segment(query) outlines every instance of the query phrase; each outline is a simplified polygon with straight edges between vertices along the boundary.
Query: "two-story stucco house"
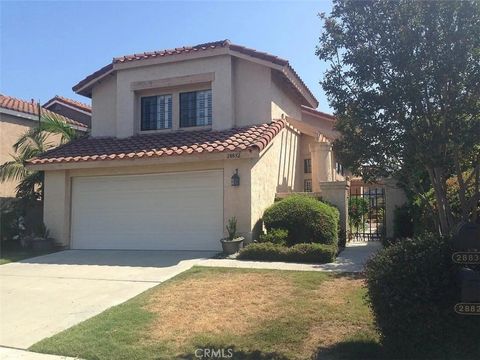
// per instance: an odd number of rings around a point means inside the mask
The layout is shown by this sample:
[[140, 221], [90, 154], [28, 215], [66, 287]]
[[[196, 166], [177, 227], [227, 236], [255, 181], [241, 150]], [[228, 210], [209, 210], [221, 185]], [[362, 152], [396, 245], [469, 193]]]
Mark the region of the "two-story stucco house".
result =
[[287, 61], [274, 56], [233, 44], [226, 40], [188, 47], [123, 56], [87, 77], [74, 86], [74, 91], [92, 99], [92, 126], [90, 136], [50, 151], [30, 162], [30, 168], [45, 170], [44, 221], [54, 237], [66, 246], [75, 249], [219, 250], [227, 220], [235, 215], [238, 221], [238, 230], [249, 240], [256, 237], [261, 228], [261, 216], [279, 193], [312, 191], [321, 193], [329, 184], [343, 180], [342, 170], [335, 162], [331, 148], [331, 140], [335, 137], [333, 116], [314, 110], [319, 103]]

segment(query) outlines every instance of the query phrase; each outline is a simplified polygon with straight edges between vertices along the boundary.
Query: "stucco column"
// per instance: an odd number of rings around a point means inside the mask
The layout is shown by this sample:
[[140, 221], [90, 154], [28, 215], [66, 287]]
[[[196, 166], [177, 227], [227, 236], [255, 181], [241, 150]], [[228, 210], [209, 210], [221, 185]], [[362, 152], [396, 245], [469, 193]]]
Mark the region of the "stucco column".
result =
[[233, 77], [231, 56], [225, 56], [222, 60], [222, 66], [219, 66], [215, 71], [215, 79], [212, 83], [212, 130], [224, 130], [234, 127], [234, 108], [233, 81]]
[[[124, 138], [133, 136], [134, 132], [135, 106], [135, 93], [130, 88], [128, 82], [128, 78], [122, 75], [121, 70], [117, 76], [116, 101], [116, 136], [119, 138]], [[126, 87], [125, 84], [128, 84]]]
[[68, 175], [68, 171], [62, 170], [57, 171], [45, 171], [44, 192], [44, 223], [57, 244], [65, 246], [69, 246], [69, 236], [70, 192], [70, 180]]
[[346, 181], [339, 181], [331, 182], [333, 181], [321, 182], [319, 183], [320, 191], [320, 195], [322, 199], [332, 204], [337, 207], [340, 213], [340, 228], [341, 232], [339, 235], [345, 237], [345, 241], [348, 237], [349, 230], [348, 225], [348, 201], [349, 195], [350, 183], [347, 179]]
[[385, 210], [386, 234], [387, 238], [392, 238], [394, 235], [394, 217], [395, 209], [401, 206], [407, 202], [406, 194], [405, 194], [404, 190], [397, 186], [397, 181], [393, 179], [384, 179], [385, 187]]
[[327, 142], [317, 142], [310, 145], [310, 149], [312, 168], [312, 192], [320, 192], [320, 182], [326, 182], [333, 181], [332, 161], [333, 157], [332, 145]]

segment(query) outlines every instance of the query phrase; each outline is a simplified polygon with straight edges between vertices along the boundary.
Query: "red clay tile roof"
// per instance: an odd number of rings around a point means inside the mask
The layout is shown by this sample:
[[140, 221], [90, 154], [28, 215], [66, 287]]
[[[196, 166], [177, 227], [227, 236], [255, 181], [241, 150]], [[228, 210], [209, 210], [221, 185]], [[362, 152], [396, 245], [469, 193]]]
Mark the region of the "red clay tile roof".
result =
[[[38, 104], [32, 100], [31, 101], [27, 101], [4, 95], [0, 93], [0, 108], [2, 108], [10, 110], [38, 116]], [[82, 128], [86, 129], [89, 127], [82, 123], [58, 114], [52, 112], [44, 108], [41, 108], [42, 113], [58, 116], [63, 119], [66, 123]]]
[[42, 107], [46, 108], [52, 103], [56, 101], [69, 105], [81, 110], [91, 113], [91, 106], [87, 104], [71, 99], [62, 96], [56, 95], [55, 96], [46, 102]]
[[[231, 43], [229, 39], [224, 40], [200, 44], [193, 46], [185, 46], [178, 48], [127, 55], [113, 58], [112, 63], [107, 65], [83, 79], [72, 88], [75, 92], [96, 78], [113, 70], [113, 64], [122, 63], [159, 57], [163, 57], [187, 53], [196, 53], [201, 51], [210, 50], [218, 48], [228, 48], [234, 51], [279, 65], [284, 66], [290, 70], [296, 79], [314, 101], [317, 101], [313, 94], [303, 81], [295, 70], [291, 66], [288, 61], [273, 55], [253, 49]], [[302, 91], [298, 89], [301, 93]]]
[[121, 159], [149, 158], [207, 153], [251, 151], [256, 149], [260, 151], [284, 128], [286, 123], [282, 120], [272, 121], [272, 123], [219, 131], [203, 130], [199, 131], [177, 132], [138, 135], [123, 139], [113, 138], [82, 138], [48, 151], [36, 158], [29, 161], [30, 164], [45, 164], [68, 163]]
[[306, 112], [315, 116], [317, 116], [330, 121], [336, 121], [335, 115], [334, 117], [333, 115], [323, 112], [319, 111], [315, 109], [303, 105], [301, 106], [302, 110], [302, 111]]

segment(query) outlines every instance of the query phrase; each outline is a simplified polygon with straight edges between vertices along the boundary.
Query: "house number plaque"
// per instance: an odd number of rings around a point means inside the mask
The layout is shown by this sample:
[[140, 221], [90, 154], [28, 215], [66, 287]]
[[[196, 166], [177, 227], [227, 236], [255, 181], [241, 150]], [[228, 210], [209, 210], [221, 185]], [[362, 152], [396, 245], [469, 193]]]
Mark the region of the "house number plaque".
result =
[[227, 159], [235, 159], [240, 158], [240, 152], [235, 152], [237, 153], [228, 153], [227, 155]]

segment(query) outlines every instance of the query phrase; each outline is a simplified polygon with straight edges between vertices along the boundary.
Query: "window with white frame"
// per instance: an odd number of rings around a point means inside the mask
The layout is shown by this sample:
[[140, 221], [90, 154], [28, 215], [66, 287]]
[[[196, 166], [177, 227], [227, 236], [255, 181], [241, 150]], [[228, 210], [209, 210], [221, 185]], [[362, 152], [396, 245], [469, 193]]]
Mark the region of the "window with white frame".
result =
[[208, 126], [212, 124], [212, 92], [210, 88], [209, 90], [196, 91], [180, 93], [180, 127]]
[[304, 192], [312, 192], [312, 180], [310, 179], [305, 179], [304, 182]]
[[172, 128], [172, 94], [165, 95], [142, 97], [141, 100], [141, 131], [155, 130]]

